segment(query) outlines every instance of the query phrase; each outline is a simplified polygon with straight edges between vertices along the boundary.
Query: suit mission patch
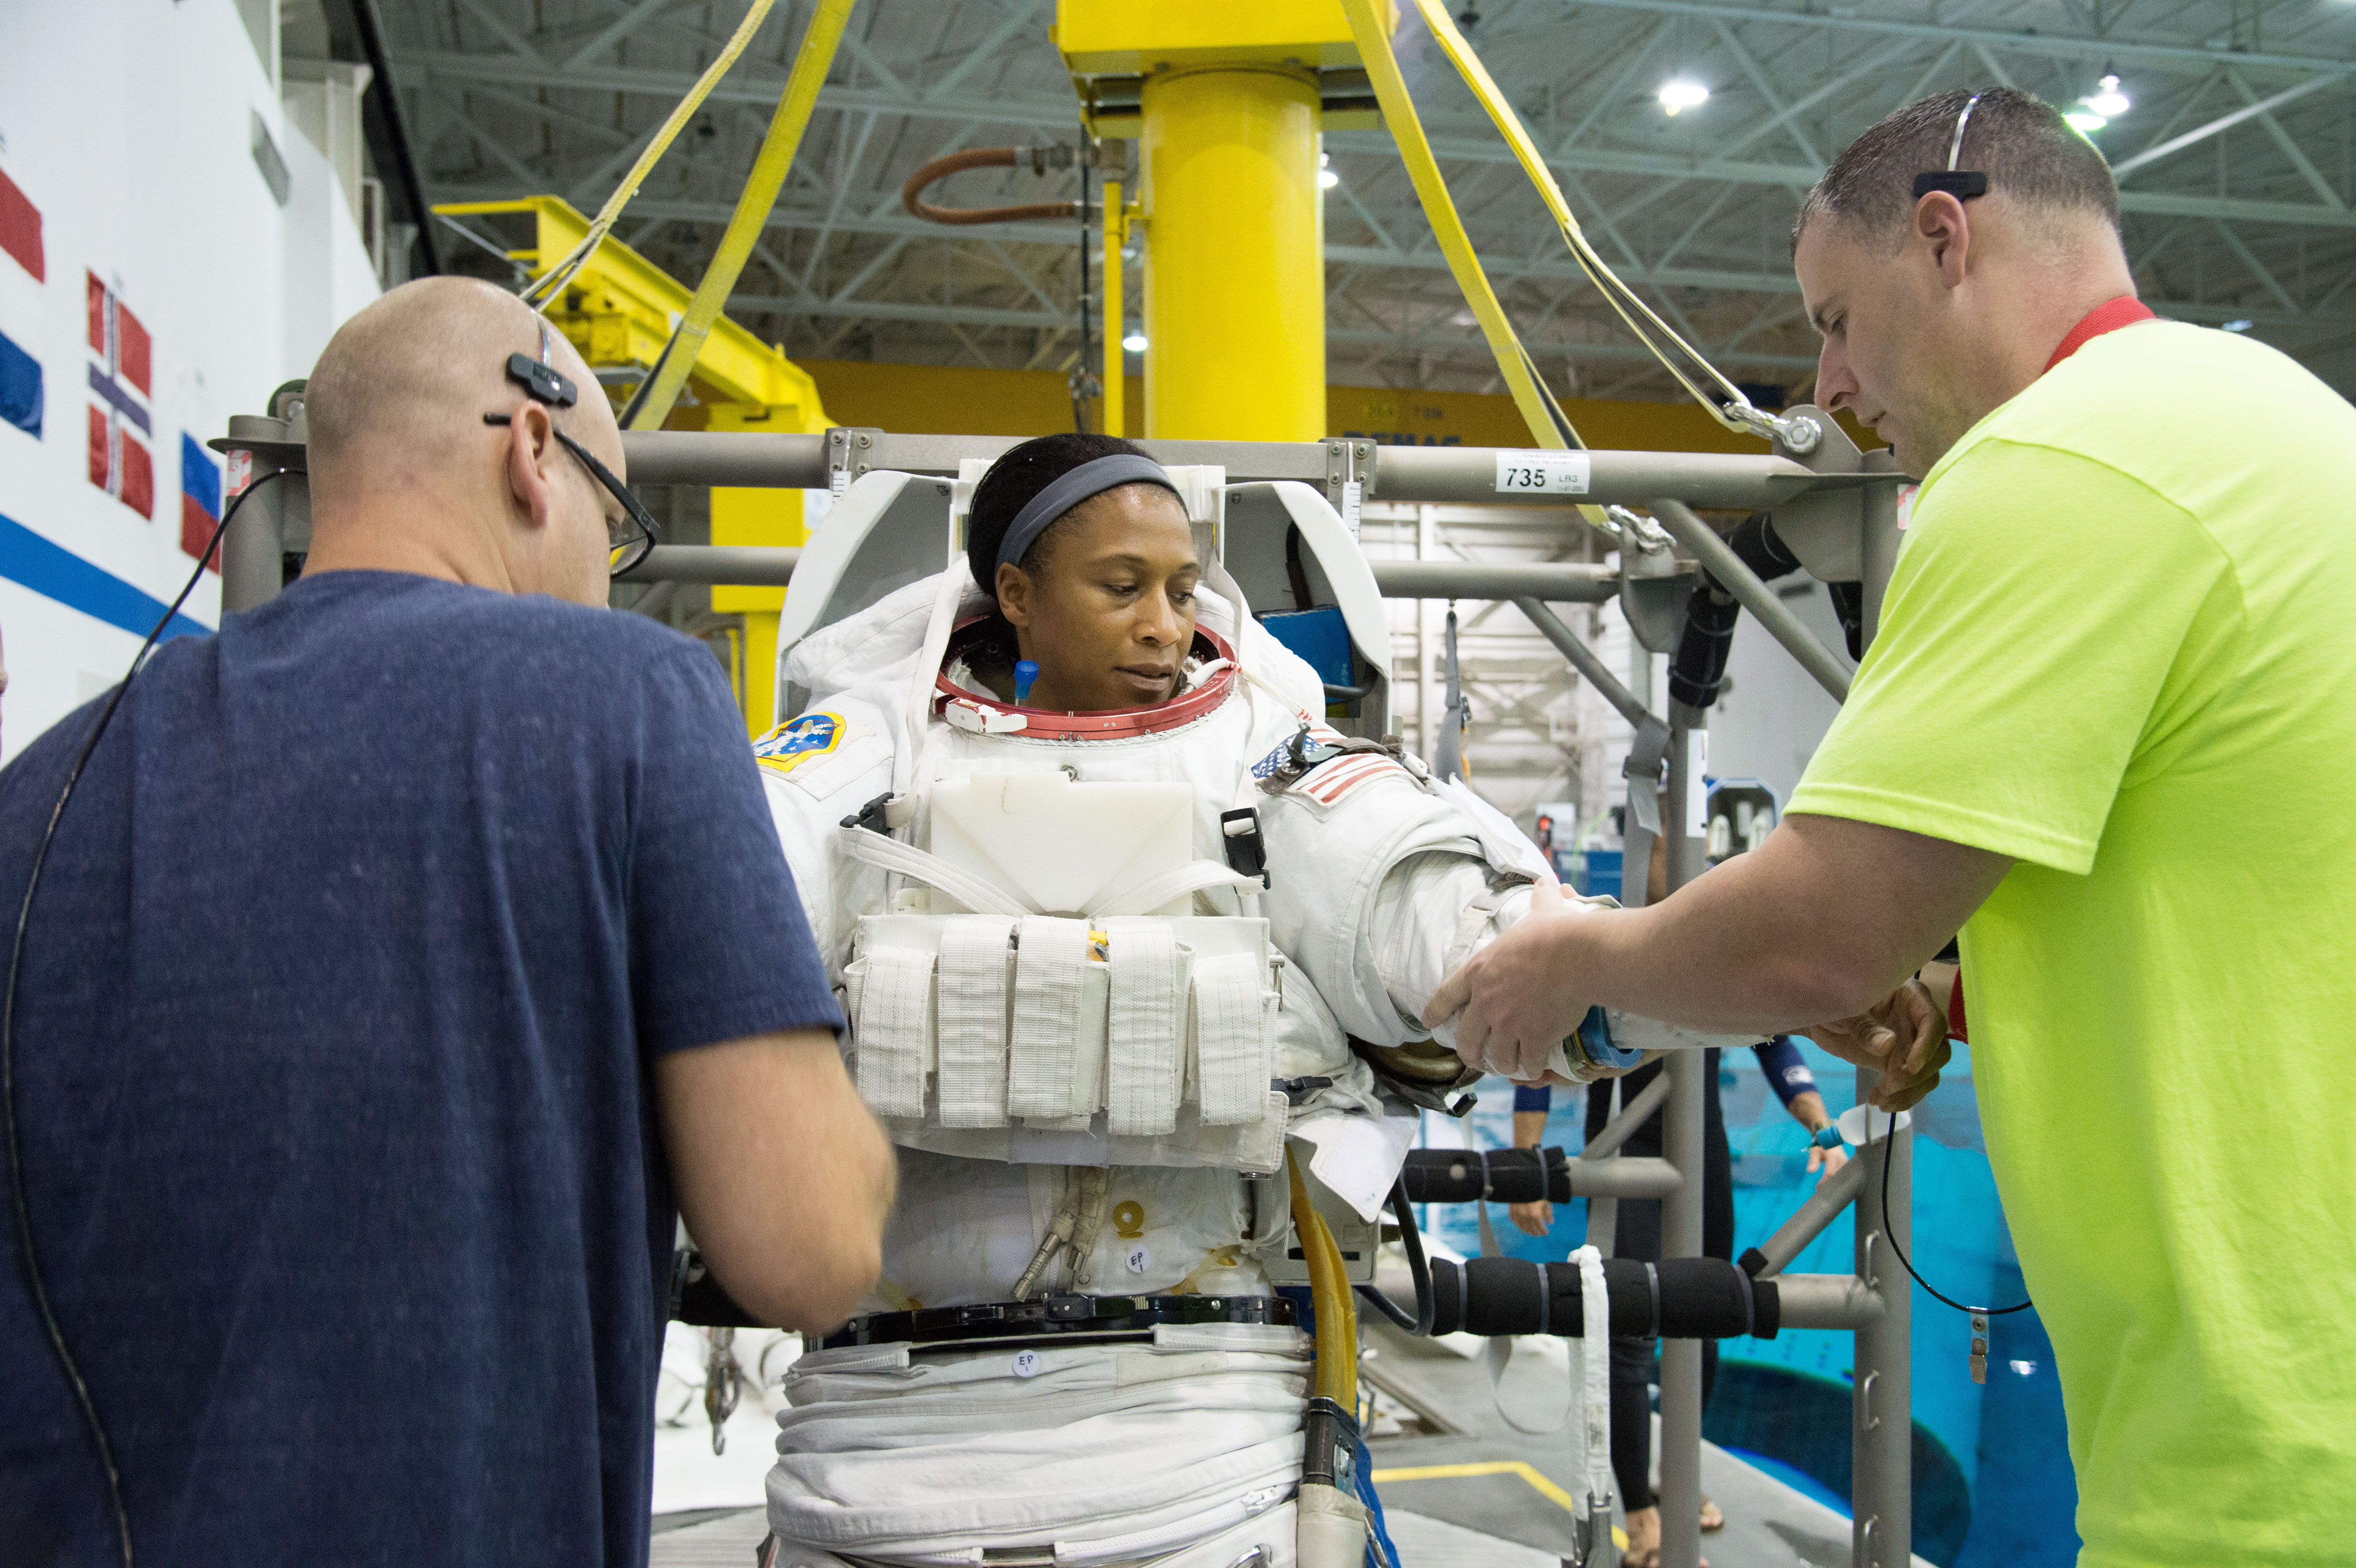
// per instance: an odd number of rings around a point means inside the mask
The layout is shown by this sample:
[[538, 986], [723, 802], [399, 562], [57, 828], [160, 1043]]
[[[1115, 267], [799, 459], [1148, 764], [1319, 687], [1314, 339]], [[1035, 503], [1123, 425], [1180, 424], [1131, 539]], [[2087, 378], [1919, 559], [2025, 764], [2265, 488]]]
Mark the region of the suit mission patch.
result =
[[813, 712], [773, 728], [754, 742], [754, 755], [760, 767], [786, 775], [809, 758], [833, 752], [852, 731], [851, 722], [839, 714]]

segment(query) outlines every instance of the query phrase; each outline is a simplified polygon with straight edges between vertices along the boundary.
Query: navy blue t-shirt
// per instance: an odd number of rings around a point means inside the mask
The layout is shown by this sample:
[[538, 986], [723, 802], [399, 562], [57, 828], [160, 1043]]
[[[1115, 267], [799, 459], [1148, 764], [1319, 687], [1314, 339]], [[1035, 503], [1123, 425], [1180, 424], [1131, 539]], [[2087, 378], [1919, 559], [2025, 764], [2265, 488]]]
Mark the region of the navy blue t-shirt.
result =
[[[653, 1056], [765, 1031], [841, 1024], [789, 878], [735, 707], [709, 652], [647, 619], [400, 574], [348, 571], [305, 579], [214, 636], [166, 644], [134, 683], [68, 809], [33, 909], [15, 1034], [17, 1110], [32, 1232], [51, 1299], [115, 1451], [141, 1560], [155, 1563], [643, 1563], [648, 1549], [652, 1415], [674, 1216], [648, 1085]], [[98, 1564], [117, 1556], [100, 1461], [35, 1315], [14, 1226], [0, 1221], [0, 1563]], [[36, 841], [99, 705], [65, 719], [0, 774], [0, 899], [12, 930]]]

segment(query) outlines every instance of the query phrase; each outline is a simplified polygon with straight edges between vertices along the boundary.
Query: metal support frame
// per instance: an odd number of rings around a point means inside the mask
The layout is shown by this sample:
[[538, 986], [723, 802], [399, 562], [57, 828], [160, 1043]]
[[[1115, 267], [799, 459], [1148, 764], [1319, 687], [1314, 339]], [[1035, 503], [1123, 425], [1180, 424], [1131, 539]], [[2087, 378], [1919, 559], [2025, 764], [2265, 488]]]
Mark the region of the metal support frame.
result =
[[[1902, 1127], [1868, 1146], [1767, 1242], [1765, 1274], [1777, 1275], [1785, 1325], [1855, 1331], [1853, 1568], [1906, 1568], [1911, 1562], [1910, 1288], [1889, 1272], [1891, 1235], [1910, 1243], [1912, 1130]], [[1896, 552], [1895, 473], [1885, 453], [1866, 454], [1860, 473], [1817, 473], [1785, 456], [1589, 452], [1585, 501], [1647, 503], [1670, 532], [1838, 698], [1847, 691], [1847, 673], [1689, 507], [1771, 507], [1814, 491], [1862, 489], [1858, 556], [1870, 639]], [[1679, 709], [1665, 722], [1565, 625], [1547, 603], [1600, 603], [1617, 597], [1626, 572], [1592, 565], [1423, 560], [1370, 561], [1384, 596], [1510, 601], [1637, 730], [1634, 764], [1665, 753], [1670, 890], [1701, 873], [1702, 845], [1685, 833], [1698, 712]], [[955, 476], [962, 459], [1002, 453], [1017, 438], [912, 435], [838, 427], [818, 435], [659, 432], [623, 433], [630, 479], [639, 484], [843, 489], [872, 470]], [[1618, 1198], [1655, 1198], [1664, 1203], [1663, 1257], [1701, 1255], [1705, 1063], [1699, 1051], [1671, 1052], [1665, 1073], [1627, 1104], [1569, 1168], [1574, 1192], [1590, 1196], [1596, 1219]], [[1284, 479], [1404, 503], [1559, 503], [1560, 496], [1498, 493], [1499, 449], [1383, 447], [1355, 442], [1149, 441], [1141, 444], [1165, 464], [1220, 464], [1231, 482]], [[1662, 1350], [1662, 1556], [1663, 1568], [1696, 1568], [1699, 1554], [1700, 1343], [1671, 1339]], [[224, 608], [249, 609], [276, 592], [268, 571], [308, 509], [299, 485], [241, 513], [225, 545]], [[798, 549], [658, 546], [626, 580], [766, 585], [788, 582], [802, 552]], [[1782, 1275], [1779, 1270], [1854, 1200], [1857, 1217], [1855, 1275]], [[251, 448], [259, 465], [294, 464], [303, 450], [299, 421], [239, 419], [227, 443]], [[1665, 1104], [1665, 1158], [1631, 1158], [1615, 1152], [1640, 1123]], [[1640, 825], [1631, 812], [1627, 884], [1641, 903], [1644, 883]], [[1632, 764], [1632, 802], [1651, 800], [1651, 766]], [[1862, 1104], [1877, 1075], [1859, 1070], [1857, 1093]], [[1879, 1179], [1889, 1162], [1887, 1211]]]

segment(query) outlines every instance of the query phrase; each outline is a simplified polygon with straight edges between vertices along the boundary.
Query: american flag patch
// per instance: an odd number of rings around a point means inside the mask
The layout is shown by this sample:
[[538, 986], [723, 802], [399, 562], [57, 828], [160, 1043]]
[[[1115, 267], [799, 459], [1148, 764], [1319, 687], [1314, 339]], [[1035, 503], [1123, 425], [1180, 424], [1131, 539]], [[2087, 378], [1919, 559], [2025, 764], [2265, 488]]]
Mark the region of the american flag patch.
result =
[[1387, 756], [1376, 753], [1355, 753], [1316, 768], [1293, 787], [1292, 794], [1307, 795], [1324, 805], [1332, 806], [1359, 786], [1390, 773], [1408, 778], [1406, 769]]

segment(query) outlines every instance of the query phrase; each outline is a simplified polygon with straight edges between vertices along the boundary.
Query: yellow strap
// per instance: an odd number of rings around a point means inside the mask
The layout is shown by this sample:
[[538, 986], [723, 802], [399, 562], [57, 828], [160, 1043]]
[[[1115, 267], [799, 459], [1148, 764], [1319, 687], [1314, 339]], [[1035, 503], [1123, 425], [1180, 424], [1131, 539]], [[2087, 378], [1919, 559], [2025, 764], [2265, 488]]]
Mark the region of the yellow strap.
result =
[[1557, 427], [1555, 414], [1529, 367], [1527, 357], [1488, 282], [1443, 180], [1377, 12], [1377, 0], [1343, 0], [1343, 5], [1380, 106], [1425, 213], [1460, 288], [1473, 311], [1505, 383], [1537, 444], [1556, 449], [1584, 444]]
[[651, 386], [637, 399], [629, 427], [638, 431], [660, 428], [694, 367], [704, 342], [731, 293], [775, 206], [842, 37], [854, 0], [820, 0], [808, 28], [784, 91], [726, 229], [689, 306], [659, 362]]
[[535, 307], [555, 296], [596, 251], [648, 173], [748, 44], [772, 7], [775, 0], [754, 0], [747, 14], [719, 55], [676, 107], [594, 219], [582, 242], [555, 266], [524, 289], [519, 297]]
[[[1496, 126], [1559, 226], [1576, 260], [1633, 333], [1684, 388], [1727, 429], [1762, 437], [1772, 432], [1772, 420], [1754, 409], [1745, 395], [1622, 283], [1588, 241], [1538, 149], [1440, 0], [1414, 0], [1433, 36]], [[1674, 345], [1731, 400], [1723, 406], [1697, 387], [1630, 313], [1631, 306]]]

